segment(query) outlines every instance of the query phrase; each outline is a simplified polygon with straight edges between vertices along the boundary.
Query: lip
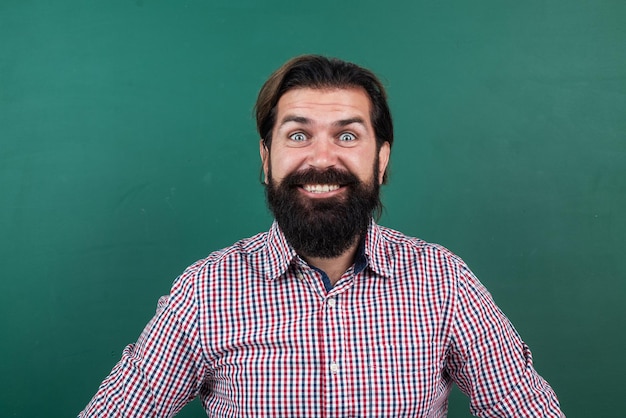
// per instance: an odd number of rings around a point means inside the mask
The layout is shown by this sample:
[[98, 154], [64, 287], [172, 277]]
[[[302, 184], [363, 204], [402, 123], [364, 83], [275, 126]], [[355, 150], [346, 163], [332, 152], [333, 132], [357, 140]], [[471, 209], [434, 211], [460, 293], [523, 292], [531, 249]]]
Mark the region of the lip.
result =
[[[343, 193], [346, 187], [342, 185], [334, 185], [334, 187], [326, 187], [321, 190], [318, 186], [315, 190], [311, 190], [311, 186], [306, 188], [303, 184], [298, 187], [299, 191], [308, 197], [320, 199], [321, 198], [327, 198], [335, 196]], [[323, 186], [329, 186], [328, 184]], [[310, 190], [306, 189], [309, 188]]]
[[306, 184], [301, 186], [302, 187], [307, 191], [313, 193], [325, 193], [333, 191], [338, 189], [342, 186], [339, 184]]

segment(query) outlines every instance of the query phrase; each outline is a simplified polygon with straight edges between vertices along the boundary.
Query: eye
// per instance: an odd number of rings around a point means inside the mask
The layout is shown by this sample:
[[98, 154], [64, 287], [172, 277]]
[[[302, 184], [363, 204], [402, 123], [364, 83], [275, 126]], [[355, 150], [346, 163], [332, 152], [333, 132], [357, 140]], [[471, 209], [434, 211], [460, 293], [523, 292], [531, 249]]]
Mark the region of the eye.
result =
[[339, 140], [343, 142], [348, 142], [356, 140], [356, 136], [353, 134], [349, 132], [345, 132], [339, 135]]
[[306, 140], [307, 139], [305, 134], [301, 132], [297, 132], [290, 135], [289, 136], [290, 139], [297, 142], [301, 142]]

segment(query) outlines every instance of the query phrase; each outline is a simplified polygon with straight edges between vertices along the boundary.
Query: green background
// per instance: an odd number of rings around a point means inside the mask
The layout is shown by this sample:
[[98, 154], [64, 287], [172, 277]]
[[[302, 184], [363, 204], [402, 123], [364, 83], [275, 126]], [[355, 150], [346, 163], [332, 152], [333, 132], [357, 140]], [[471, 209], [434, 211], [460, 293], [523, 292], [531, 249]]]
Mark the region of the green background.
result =
[[[626, 411], [626, 307], [626, 1], [508, 1], [255, 1], [251, 0], [101, 1], [60, 0], [56, 1], [0, 0], [0, 417], [75, 416], [87, 403], [128, 343], [134, 342], [173, 280], [188, 265], [212, 251], [270, 227], [259, 177], [258, 143], [251, 111], [258, 90], [267, 76], [289, 57], [304, 53], [320, 53], [351, 60], [373, 69], [387, 84], [396, 127], [390, 182], [383, 190], [386, 210], [380, 223], [444, 245], [463, 257], [487, 287], [533, 350], [536, 368], [554, 387], [568, 417], [619, 417]], [[455, 391], [450, 404], [450, 417], [468, 417], [467, 399]], [[204, 416], [197, 400], [180, 413], [185, 417]]]

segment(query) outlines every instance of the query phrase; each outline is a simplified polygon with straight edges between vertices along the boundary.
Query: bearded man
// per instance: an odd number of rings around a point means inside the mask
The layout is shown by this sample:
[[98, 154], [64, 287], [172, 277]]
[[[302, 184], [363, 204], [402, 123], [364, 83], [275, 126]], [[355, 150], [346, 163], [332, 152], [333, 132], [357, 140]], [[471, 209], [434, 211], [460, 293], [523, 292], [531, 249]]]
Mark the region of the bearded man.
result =
[[157, 313], [135, 343], [129, 346], [80, 417], [167, 417], [175, 415], [186, 403], [199, 395], [209, 417], [446, 417], [449, 391], [454, 383], [470, 397], [470, 412], [479, 417], [563, 417], [554, 391], [533, 367], [530, 351], [488, 293], [462, 260], [447, 250], [378, 225], [373, 216], [380, 213], [379, 186], [385, 182], [393, 137], [393, 125], [383, 86], [371, 71], [341, 60], [309, 55], [293, 58], [272, 74], [260, 91], [256, 105], [261, 157], [268, 204], [276, 219], [270, 230], [213, 253], [191, 266], [175, 281], [169, 296], [161, 299]]

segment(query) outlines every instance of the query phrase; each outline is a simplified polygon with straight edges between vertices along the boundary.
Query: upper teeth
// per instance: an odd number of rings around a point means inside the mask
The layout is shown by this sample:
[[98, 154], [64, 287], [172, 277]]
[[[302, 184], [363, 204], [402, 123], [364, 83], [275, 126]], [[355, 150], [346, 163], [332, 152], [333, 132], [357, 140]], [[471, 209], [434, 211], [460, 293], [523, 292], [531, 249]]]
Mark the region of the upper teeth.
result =
[[329, 185], [327, 184], [323, 185], [318, 184], [314, 185], [304, 185], [303, 187], [306, 191], [314, 193], [323, 193], [336, 190], [341, 186], [337, 185]]

